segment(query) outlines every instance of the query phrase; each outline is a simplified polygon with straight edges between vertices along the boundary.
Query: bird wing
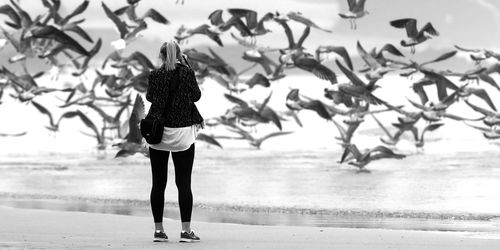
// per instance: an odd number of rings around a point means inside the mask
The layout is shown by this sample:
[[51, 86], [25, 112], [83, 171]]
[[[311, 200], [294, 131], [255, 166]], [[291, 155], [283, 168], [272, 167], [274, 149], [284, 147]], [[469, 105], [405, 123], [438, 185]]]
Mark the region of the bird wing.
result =
[[67, 24], [63, 27], [63, 31], [69, 31], [73, 32], [77, 34], [84, 39], [89, 42], [93, 43], [93, 40], [84, 29], [79, 26], [77, 22], [74, 22]]
[[74, 9], [73, 12], [72, 12], [63, 18], [63, 19], [58, 22], [59, 25], [63, 26], [68, 23], [71, 18], [84, 12], [87, 8], [89, 4], [89, 0], [84, 0], [81, 4]]
[[6, 21], [6, 24], [13, 28], [18, 29], [22, 28], [21, 23], [21, 19], [15, 10], [9, 5], [5, 4], [6, 5], [0, 6], [0, 14], [3, 14], [8, 16], [13, 23], [9, 22]]
[[[425, 83], [429, 83], [433, 81], [427, 80], [422, 80], [422, 81], [415, 83], [412, 86], [413, 91], [418, 95], [420, 99], [422, 104], [428, 103], [429, 99], [426, 92], [425, 91], [423, 86], [427, 84]], [[422, 84], [423, 83], [425, 84]]]
[[366, 51], [362, 46], [358, 39], [357, 44], [357, 49], [358, 53], [360, 56], [371, 69], [381, 67], [380, 63], [372, 57], [372, 55], [366, 52]]
[[483, 127], [470, 124], [469, 123], [464, 121], [465, 124], [471, 127], [479, 130], [483, 132], [490, 132], [491, 130], [491, 128], [489, 127]]
[[64, 44], [70, 49], [80, 54], [85, 56], [89, 56], [89, 52], [84, 49], [78, 42], [69, 36], [64, 32], [51, 25], [46, 25], [48, 26], [39, 27], [32, 30], [31, 31], [33, 37], [38, 38], [43, 38], [56, 40], [58, 42], [62, 44]]
[[224, 94], [224, 97], [231, 102], [236, 104], [243, 108], [249, 108], [249, 107], [248, 103], [241, 99], [232, 95], [228, 94]]
[[404, 57], [404, 55], [393, 45], [389, 43], [388, 43], [384, 45], [377, 54], [376, 58], [382, 55], [382, 52], [386, 51], [390, 53], [391, 54], [402, 57]]
[[478, 75], [479, 79], [480, 79], [489, 84], [495, 88], [500, 91], [500, 88], [496, 82], [492, 77], [488, 75], [483, 73]]
[[377, 119], [375, 115], [371, 114], [370, 114], [379, 126], [386, 134], [388, 137], [392, 139], [393, 137], [393, 136], [383, 124]]
[[134, 51], [130, 56], [123, 59], [123, 60], [125, 63], [129, 63], [132, 61], [136, 61], [140, 63], [143, 67], [144, 70], [148, 69], [148, 68], [152, 70], [156, 68], [155, 67], [151, 61], [150, 62], [149, 58], [142, 53], [138, 51]]
[[419, 34], [421, 34], [425, 32], [429, 33], [431, 35], [438, 36], [439, 34], [439, 32], [434, 28], [430, 22], [426, 23], [419, 32]]
[[308, 26], [304, 29], [303, 33], [295, 45], [295, 48], [300, 48], [298, 49], [302, 48], [302, 45], [303, 43], [310, 33], [310, 26]]
[[280, 24], [283, 28], [287, 37], [288, 42], [289, 46], [288, 47], [289, 49], [293, 49], [295, 46], [295, 42], [292, 31], [287, 23], [287, 21], [275, 17], [274, 20]]
[[488, 94], [484, 89], [474, 88], [468, 88], [471, 93], [484, 100], [492, 109], [496, 111], [497, 110], [493, 102]]
[[120, 38], [124, 39], [128, 32], [127, 26], [125, 22], [121, 21], [119, 17], [114, 13], [110, 10], [104, 2], [102, 2], [102, 6], [104, 10], [107, 17], [114, 23], [120, 34]]
[[444, 125], [444, 123], [432, 123], [428, 125], [423, 129], [423, 130], [420, 136], [420, 141], [423, 141], [424, 139], [424, 134], [428, 131], [433, 131], [440, 127]]
[[264, 100], [260, 105], [259, 109], [258, 110], [259, 113], [266, 107], [273, 93], [272, 90], [270, 93]]
[[460, 46], [456, 45], [453, 46], [459, 50], [466, 52], [472, 52], [477, 53], [481, 51], [478, 49], [470, 49], [464, 48]]
[[50, 125], [53, 126], [55, 125], [51, 112], [43, 106], [36, 102], [32, 100], [31, 102], [36, 109], [41, 113], [47, 115], [49, 118]]
[[341, 138], [343, 142], [346, 142], [347, 137], [346, 132], [346, 131], [343, 126], [333, 119], [332, 120], [333, 122], [337, 128], [340, 134]]
[[452, 50], [454, 51], [447, 52], [432, 60], [428, 61], [425, 62], [420, 64], [420, 66], [423, 66], [427, 64], [443, 61], [448, 59], [456, 55], [457, 51], [456, 50]]
[[297, 67], [310, 72], [314, 74], [317, 77], [323, 80], [327, 80], [331, 82], [332, 84], [337, 83], [337, 79], [335, 73], [330, 69], [313, 58], [299, 57], [294, 60], [294, 63]]
[[487, 67], [486, 71], [483, 73], [487, 74], [496, 73], [500, 74], [500, 63], [495, 63]]
[[366, 87], [365, 83], [355, 74], [350, 70], [346, 68], [336, 59], [335, 61], [337, 65], [340, 69], [352, 83], [353, 84], [357, 86], [361, 86]]
[[352, 12], [354, 12], [355, 13], [364, 11], [365, 5], [366, 0], [358, 0], [356, 5], [353, 7]]
[[264, 87], [270, 87], [270, 83], [269, 79], [265, 76], [259, 73], [255, 73], [251, 78], [246, 81], [245, 80], [245, 84], [249, 86], [251, 88], [256, 85], [261, 85]]
[[495, 112], [491, 111], [488, 110], [475, 105], [467, 101], [465, 101], [471, 108], [477, 112], [482, 113], [484, 115], [489, 116], [500, 117], [500, 114]]
[[202, 141], [203, 141], [216, 146], [222, 149], [223, 148], [221, 144], [212, 136], [207, 135], [203, 133], [198, 133], [196, 139]]
[[299, 22], [307, 26], [307, 27], [311, 27], [322, 30], [326, 32], [333, 32], [330, 30], [328, 30], [320, 27], [311, 20], [303, 16], [301, 13], [292, 11], [287, 13], [287, 17], [294, 21]]
[[271, 108], [270, 107], [266, 107], [262, 109], [262, 110], [260, 113], [259, 112], [260, 116], [272, 122], [278, 127], [281, 132], [282, 128], [280, 118], [276, 112]]
[[279, 132], [274, 132], [266, 135], [258, 139], [257, 141], [261, 143], [266, 140], [273, 137], [285, 135], [293, 133], [293, 131], [277, 131]]
[[211, 24], [217, 26], [222, 25], [224, 22], [222, 18], [223, 9], [218, 9], [214, 11], [208, 16], [208, 20], [209, 19]]
[[243, 18], [244, 16], [246, 23], [246, 27], [247, 25], [248, 29], [252, 29], [256, 28], [258, 23], [257, 20], [257, 12], [253, 10], [237, 8], [229, 8], [231, 9], [227, 9], [230, 14], [239, 18]]
[[129, 119], [129, 133], [127, 139], [128, 142], [132, 142], [140, 144], [142, 141], [142, 135], [139, 126], [140, 121], [145, 118], [145, 110], [144, 103], [140, 95], [138, 94], [137, 94], [130, 118]]
[[430, 111], [430, 108], [426, 106], [419, 104], [415, 102], [410, 99], [407, 98], [408, 101], [415, 107], [424, 111]]
[[407, 36], [410, 37], [416, 37], [418, 34], [417, 25], [416, 27], [417, 21], [418, 20], [411, 18], [402, 18], [404, 19], [399, 19], [391, 21], [390, 20], [390, 25], [397, 28], [405, 28], [407, 33]]
[[356, 1], [358, 0], [347, 0], [349, 8], [349, 11], [353, 12], [351, 11], [353, 11], [355, 6], [356, 6]]
[[143, 15], [141, 19], [144, 19], [148, 17], [155, 21], [159, 23], [167, 25], [171, 22], [167, 19], [157, 11], [156, 10], [151, 8], [152, 9], [147, 10], [145, 14]]
[[103, 139], [100, 135], [98, 129], [94, 123], [84, 114], [81, 111], [77, 110], [76, 112], [84, 124], [91, 129], [94, 133], [97, 139], [99, 144], [101, 144], [103, 143]]
[[302, 108], [312, 110], [314, 111], [321, 117], [327, 120], [331, 120], [332, 119], [330, 114], [326, 108], [324, 104], [324, 103], [319, 100], [310, 100], [312, 101], [305, 102], [301, 102], [301, 107], [304, 107]]
[[342, 57], [342, 58], [347, 65], [350, 70], [352, 71], [353, 69], [352, 61], [348, 52], [343, 46], [319, 46], [316, 51], [317, 60], [319, 61], [319, 54], [322, 53], [326, 53], [333, 52], [337, 54]]

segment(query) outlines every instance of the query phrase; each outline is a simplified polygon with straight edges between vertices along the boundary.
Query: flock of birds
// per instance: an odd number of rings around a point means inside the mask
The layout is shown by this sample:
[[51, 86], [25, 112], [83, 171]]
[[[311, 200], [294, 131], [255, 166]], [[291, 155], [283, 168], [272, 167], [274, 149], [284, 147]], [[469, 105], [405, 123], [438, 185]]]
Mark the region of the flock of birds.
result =
[[[408, 59], [395, 45], [388, 43], [378, 50], [374, 48], [367, 51], [358, 40], [356, 53], [366, 63], [361, 69], [355, 69], [348, 51], [343, 46], [321, 45], [312, 54], [302, 45], [313, 29], [323, 32], [333, 32], [319, 26], [299, 12], [279, 13], [269, 12], [260, 17], [255, 10], [232, 8], [224, 10], [218, 8], [209, 15], [206, 23], [194, 28], [180, 27], [174, 37], [181, 44], [194, 35], [204, 35], [220, 46], [224, 46], [221, 35], [227, 31], [235, 41], [246, 49], [241, 58], [249, 63], [249, 67], [238, 71], [213, 50], [209, 48], [207, 53], [192, 48], [184, 50], [200, 84], [206, 79], [212, 79], [225, 88], [224, 98], [234, 105], [222, 115], [206, 119], [207, 128], [223, 126], [231, 136], [200, 133], [198, 139], [222, 148], [221, 139], [244, 140], [257, 149], [268, 139], [289, 134], [293, 131], [283, 131], [282, 122], [292, 119], [302, 126], [298, 113], [303, 110], [315, 111], [321, 118], [333, 123], [340, 133], [336, 139], [344, 151], [339, 161], [357, 167], [360, 172], [369, 172], [365, 167], [373, 161], [386, 158], [402, 159], [406, 156], [396, 152], [396, 146], [406, 132], [412, 133], [416, 149], [424, 147], [426, 133], [434, 131], [443, 126], [446, 119], [461, 121], [478, 130], [488, 139], [500, 139], [500, 115], [488, 93], [480, 84], [486, 83], [500, 92], [499, 87], [492, 75], [500, 72], [500, 54], [487, 49], [468, 49], [458, 46], [453, 50], [428, 61], [416, 62]], [[125, 157], [137, 153], [148, 154], [138, 126], [139, 122], [145, 115], [144, 103], [141, 96], [147, 89], [149, 72], [156, 67], [141, 51], [125, 53], [129, 44], [133, 43], [148, 26], [147, 19], [165, 25], [171, 22], [152, 8], [139, 16], [135, 11], [141, 0], [127, 0], [127, 4], [113, 11], [102, 1], [103, 12], [116, 27], [120, 39], [111, 43], [116, 49], [106, 57], [100, 69], [95, 69], [95, 76], [90, 88], [83, 81], [74, 87], [52, 88], [40, 86], [36, 81], [47, 72], [29, 73], [27, 59], [43, 59], [52, 67], [55, 76], [69, 67], [73, 76], [81, 79], [89, 69], [89, 62], [100, 50], [103, 40], [94, 41], [80, 25], [85, 19], [74, 20], [86, 10], [90, 1], [85, 0], [67, 16], [60, 16], [60, 0], [41, 0], [48, 12], [32, 18], [15, 0], [10, 0], [10, 4], [0, 6], [0, 14], [8, 17], [4, 23], [8, 28], [0, 26], [5, 39], [0, 39], [0, 48], [10, 43], [18, 53], [7, 60], [12, 64], [21, 64], [23, 73], [16, 73], [3, 66], [0, 71], [0, 104], [5, 89], [12, 89], [11, 97], [25, 103], [30, 103], [37, 110], [49, 118], [47, 130], [57, 132], [63, 120], [77, 117], [94, 133], [88, 134], [96, 138], [99, 150], [110, 144], [120, 149], [115, 157]], [[299, 89], [291, 89], [284, 101], [288, 111], [278, 112], [269, 106], [273, 83], [287, 76], [286, 72], [295, 67], [331, 83], [331, 87], [324, 89], [323, 100], [302, 95]], [[387, 74], [395, 74], [412, 79], [415, 74], [423, 76], [411, 85], [419, 101], [408, 99], [413, 109], [390, 103], [377, 96], [375, 90], [382, 87], [378, 82]], [[415, 47], [440, 33], [429, 22], [417, 30], [417, 19], [405, 18], [391, 21], [390, 26], [407, 31], [399, 45], [410, 48], [410, 53], [415, 53]], [[386, 136], [379, 138], [382, 144], [362, 152], [352, 140], [367, 117], [372, 117]], [[429, 65], [453, 58], [458, 53], [469, 53], [475, 68], [466, 72], [433, 69]], [[272, 48], [257, 44], [257, 39], [272, 31], [266, 28], [268, 22], [274, 22], [282, 27], [287, 39], [287, 45], [281, 48]], [[357, 29], [356, 20], [367, 15], [365, 0], [348, 0], [348, 11], [338, 16], [349, 20], [351, 29]], [[66, 110], [58, 117], [54, 117], [49, 109], [34, 99], [46, 93], [67, 93], [59, 107]], [[238, 95], [257, 86], [269, 89], [269, 95], [262, 101], [246, 101]], [[472, 118], [450, 113], [447, 109], [462, 101], [480, 115]], [[333, 69], [324, 64], [331, 53], [338, 55], [335, 64], [349, 82], [339, 82]], [[398, 115], [391, 128], [376, 117], [383, 112], [392, 112]], [[271, 124], [277, 131], [259, 137], [257, 129], [260, 124]], [[291, 23], [303, 25], [303, 30], [297, 40], [290, 27]], [[101, 128], [87, 115], [94, 111], [102, 120]], [[255, 67], [263, 69], [249, 77], [245, 73]], [[76, 35], [90, 45], [84, 46], [69, 35]], [[435, 91], [438, 100], [429, 100], [428, 91]], [[492, 57], [496, 62], [485, 66], [483, 62]], [[0, 136], [20, 136], [26, 133], [13, 134], [0, 134]], [[426, 123], [421, 129], [417, 122], [422, 120]], [[453, 81], [448, 77], [457, 77], [458, 81]], [[481, 100], [483, 104], [473, 103]]]

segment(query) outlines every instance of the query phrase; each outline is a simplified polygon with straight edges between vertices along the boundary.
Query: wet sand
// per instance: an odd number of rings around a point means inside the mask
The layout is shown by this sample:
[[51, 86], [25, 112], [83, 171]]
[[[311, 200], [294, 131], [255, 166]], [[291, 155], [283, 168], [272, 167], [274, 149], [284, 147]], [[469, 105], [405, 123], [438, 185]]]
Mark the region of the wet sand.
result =
[[477, 233], [368, 229], [305, 227], [281, 226], [258, 226], [221, 223], [193, 222], [193, 227], [202, 239], [202, 242], [190, 244], [178, 243], [180, 224], [177, 220], [165, 219], [166, 231], [170, 238], [170, 243], [152, 243], [152, 237], [153, 227], [151, 218], [147, 217], [43, 210], [0, 207], [0, 248], [5, 249], [140, 249], [258, 249], [497, 249], [500, 245], [500, 237], [490, 236]]

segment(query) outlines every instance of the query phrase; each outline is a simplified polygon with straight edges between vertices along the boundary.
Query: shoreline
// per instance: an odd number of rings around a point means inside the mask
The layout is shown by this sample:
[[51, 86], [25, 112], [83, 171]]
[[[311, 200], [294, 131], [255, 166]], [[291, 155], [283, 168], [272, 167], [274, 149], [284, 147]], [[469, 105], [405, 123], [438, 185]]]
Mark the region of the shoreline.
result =
[[[496, 233], [500, 232], [500, 216], [491, 214], [451, 213], [436, 213], [413, 211], [395, 211], [345, 210], [341, 209], [331, 210], [298, 209], [232, 206], [218, 206], [202, 204], [195, 204], [193, 208], [193, 220], [220, 223], [234, 223], [245, 225], [278, 226], [320, 227], [333, 228], [365, 228], [399, 230], [430, 231], [459, 232], [481, 232]], [[0, 205], [18, 209], [38, 209], [67, 212], [83, 212], [101, 214], [108, 214], [150, 217], [149, 201], [116, 200], [75, 197], [58, 198], [38, 195], [7, 195], [0, 192]], [[179, 219], [177, 203], [168, 202], [165, 205], [165, 218]]]
[[178, 243], [180, 226], [178, 220], [165, 219], [164, 223], [171, 242], [165, 243], [152, 243], [153, 226], [152, 219], [147, 217], [89, 213], [81, 212], [70, 212], [13, 208], [0, 206], [0, 220], [3, 224], [0, 228], [0, 247], [7, 249], [110, 249], [156, 249], [168, 247], [170, 249], [183, 249], [187, 247], [191, 249], [242, 249], [246, 248], [255, 249], [496, 249], [500, 243], [500, 235], [475, 233], [368, 229], [312, 227], [242, 225], [229, 223], [213, 223], [193, 221], [193, 227], [201, 237], [203, 241], [188, 245]]

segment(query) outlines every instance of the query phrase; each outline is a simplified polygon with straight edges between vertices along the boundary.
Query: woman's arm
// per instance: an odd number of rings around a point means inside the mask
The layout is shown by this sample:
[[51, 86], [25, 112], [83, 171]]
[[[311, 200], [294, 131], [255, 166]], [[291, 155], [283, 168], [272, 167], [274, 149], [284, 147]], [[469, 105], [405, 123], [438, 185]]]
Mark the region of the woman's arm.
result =
[[186, 67], [184, 71], [182, 82], [185, 82], [187, 85], [189, 90], [190, 98], [192, 102], [197, 102], [201, 97], [201, 92], [198, 85], [194, 71], [190, 68]]
[[146, 100], [147, 100], [152, 103], [154, 102], [154, 93], [157, 93], [157, 83], [156, 85], [154, 81], [155, 79], [153, 75], [153, 72], [151, 71], [148, 78], [148, 85], [146, 95]]

